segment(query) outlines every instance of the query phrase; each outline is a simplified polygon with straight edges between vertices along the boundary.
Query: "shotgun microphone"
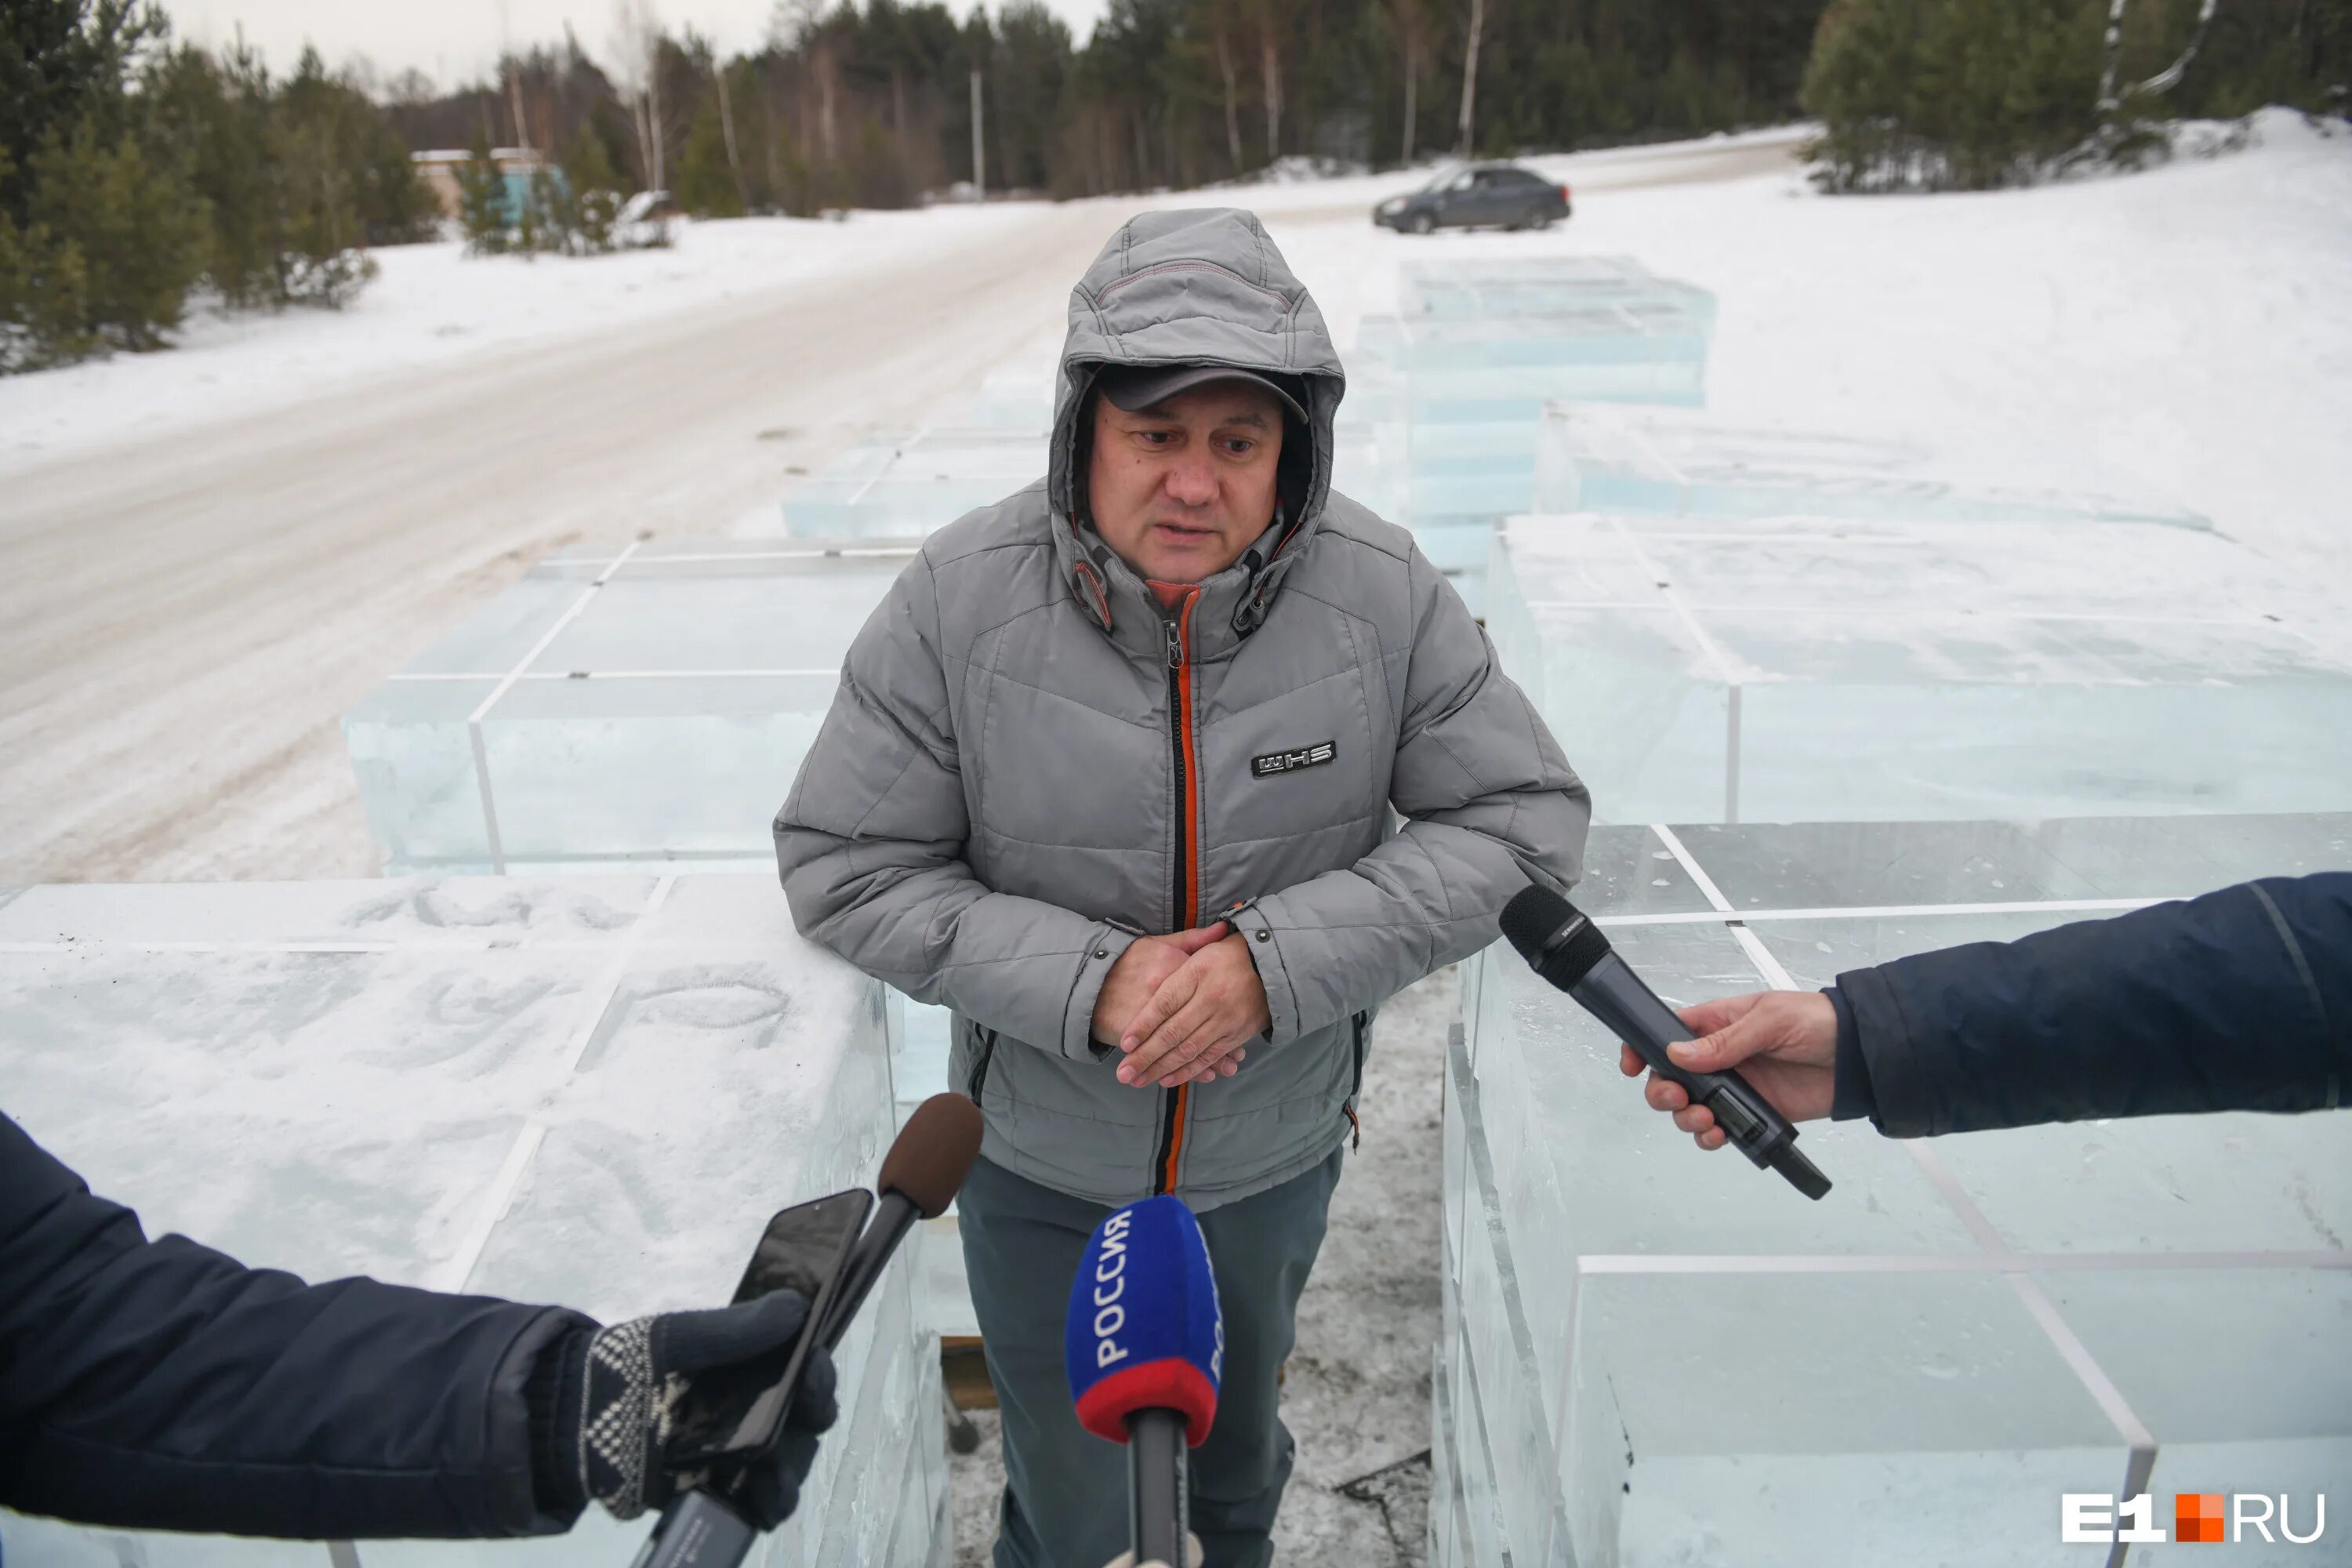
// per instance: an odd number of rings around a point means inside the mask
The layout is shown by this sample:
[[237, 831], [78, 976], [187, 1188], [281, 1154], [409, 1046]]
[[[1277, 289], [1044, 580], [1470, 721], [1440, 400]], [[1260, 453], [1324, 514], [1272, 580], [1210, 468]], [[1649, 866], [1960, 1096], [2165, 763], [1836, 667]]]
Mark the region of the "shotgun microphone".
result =
[[[821, 1314], [803, 1332], [828, 1352], [837, 1347], [851, 1321], [917, 1217], [935, 1217], [950, 1205], [980, 1152], [984, 1122], [974, 1102], [960, 1095], [940, 1094], [918, 1106], [886, 1154], [876, 1184], [882, 1193], [870, 1220], [841, 1257], [839, 1268], [812, 1297], [812, 1310]], [[738, 1568], [758, 1539], [759, 1530], [727, 1500], [722, 1489], [707, 1484], [678, 1493], [666, 1508], [632, 1568]], [[762, 1394], [759, 1410], [771, 1443], [780, 1434], [787, 1404], [796, 1388], [801, 1358], [795, 1354], [780, 1386]]]
[[1115, 1211], [1096, 1229], [1074, 1279], [1066, 1331], [1066, 1367], [1078, 1418], [1084, 1429], [1129, 1448], [1130, 1542], [1135, 1563], [1186, 1563], [1189, 1505], [1186, 1448], [1205, 1443], [1213, 1422], [1224, 1350], [1222, 1320], [1209, 1254], [1196, 1218], [1178, 1198], [1161, 1194]]
[[1564, 899], [1544, 888], [1531, 886], [1511, 899], [1501, 913], [1501, 931], [1540, 977], [1568, 994], [1631, 1047], [1657, 1073], [1683, 1088], [1693, 1104], [1706, 1104], [1728, 1139], [1759, 1168], [1775, 1169], [1803, 1194], [1816, 1201], [1827, 1194], [1832, 1184], [1795, 1146], [1797, 1130], [1736, 1070], [1695, 1073], [1675, 1064], [1667, 1053], [1668, 1043], [1691, 1039], [1691, 1032], [1613, 951], [1604, 933]]

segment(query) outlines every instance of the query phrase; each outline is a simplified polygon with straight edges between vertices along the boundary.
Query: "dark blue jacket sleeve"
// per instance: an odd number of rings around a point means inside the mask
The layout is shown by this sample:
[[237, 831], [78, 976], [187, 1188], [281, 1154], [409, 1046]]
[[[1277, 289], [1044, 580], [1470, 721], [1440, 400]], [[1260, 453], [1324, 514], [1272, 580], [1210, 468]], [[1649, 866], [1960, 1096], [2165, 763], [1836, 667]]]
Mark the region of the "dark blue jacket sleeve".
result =
[[132, 1212], [100, 1198], [0, 1114], [0, 1503], [21, 1511], [121, 1527], [313, 1538], [508, 1536], [563, 1531], [574, 1515], [547, 1512], [532, 1487], [532, 1430], [524, 1387], [537, 1357], [588, 1321], [561, 1310], [393, 1287], [361, 1278], [311, 1287], [286, 1273], [252, 1269], [177, 1236], [149, 1242]]
[[1858, 1049], [1861, 1060], [1840, 1063], [1838, 1114], [1870, 1113], [1883, 1132], [1908, 1137], [2085, 1119], [2238, 1110], [2294, 1111], [2340, 1107], [2352, 1082], [2352, 871], [2263, 880], [2108, 919], [2073, 923], [2006, 943], [1970, 944], [1913, 956], [1838, 976], [1843, 1056]]

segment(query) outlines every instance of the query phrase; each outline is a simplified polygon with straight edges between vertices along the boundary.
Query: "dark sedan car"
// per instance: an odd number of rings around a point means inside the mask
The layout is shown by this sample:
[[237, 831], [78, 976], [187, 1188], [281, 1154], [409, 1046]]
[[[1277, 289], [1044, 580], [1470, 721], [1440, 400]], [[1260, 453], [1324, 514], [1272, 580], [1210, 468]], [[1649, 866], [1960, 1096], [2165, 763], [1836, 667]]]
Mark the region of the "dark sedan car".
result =
[[1400, 231], [1425, 235], [1440, 227], [1543, 227], [1571, 216], [1570, 194], [1568, 185], [1550, 183], [1531, 172], [1508, 163], [1485, 163], [1446, 172], [1412, 195], [1386, 200], [1373, 210], [1373, 222]]

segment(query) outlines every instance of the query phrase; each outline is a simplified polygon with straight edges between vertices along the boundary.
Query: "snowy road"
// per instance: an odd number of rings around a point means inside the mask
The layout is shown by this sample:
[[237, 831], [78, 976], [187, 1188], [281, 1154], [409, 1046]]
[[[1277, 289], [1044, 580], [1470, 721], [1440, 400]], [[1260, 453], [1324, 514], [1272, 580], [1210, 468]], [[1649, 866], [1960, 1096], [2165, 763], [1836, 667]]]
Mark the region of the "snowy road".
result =
[[[574, 332], [328, 383], [296, 404], [270, 408], [243, 374], [230, 414], [205, 423], [201, 391], [170, 406], [163, 428], [9, 458], [0, 488], [0, 881], [350, 877], [376, 869], [338, 727], [339, 715], [398, 665], [558, 545], [579, 537], [710, 535], [777, 500], [793, 465], [811, 465], [872, 427], [917, 423], [975, 388], [987, 369], [1056, 331], [1069, 285], [1117, 223], [1144, 202], [1008, 208], [948, 257], [933, 245], [596, 333]], [[1579, 178], [1582, 189], [1734, 178], [1788, 164], [1785, 141], [1601, 155]], [[1364, 224], [1363, 181], [1246, 193], [1281, 224]], [[211, 379], [194, 350], [176, 363], [119, 362], [90, 375]], [[35, 376], [7, 389], [19, 401], [48, 383], [64, 400], [91, 384]]]

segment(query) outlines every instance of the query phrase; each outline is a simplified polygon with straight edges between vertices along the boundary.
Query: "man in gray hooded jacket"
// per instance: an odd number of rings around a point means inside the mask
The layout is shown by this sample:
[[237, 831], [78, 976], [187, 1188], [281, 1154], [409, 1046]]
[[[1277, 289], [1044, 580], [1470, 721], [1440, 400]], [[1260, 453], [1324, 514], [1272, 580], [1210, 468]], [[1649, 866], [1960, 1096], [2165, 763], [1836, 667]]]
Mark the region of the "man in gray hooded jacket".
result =
[[1342, 371], [1317, 307], [1250, 213], [1154, 212], [1121, 227], [1073, 290], [1047, 479], [933, 534], [853, 645], [834, 706], [775, 826], [782, 878], [800, 929], [898, 988], [954, 1012], [953, 1079], [986, 1113], [983, 1155], [960, 1201], [967, 1265], [1004, 1422], [1007, 1473], [998, 1568], [1093, 1568], [1125, 1544], [1124, 1458], [1076, 1426], [1062, 1374], [1063, 1312], [1084, 1240], [1110, 1206], [1171, 1191], [1199, 1213], [1213, 1260], [1227, 1342], [1217, 1423], [1193, 1463], [1193, 1521], [1213, 1565], [1261, 1563], [1293, 1452], [1275, 1394], [1351, 1124], [1372, 1016], [1388, 996], [1495, 940], [1500, 906], [1531, 879], [1564, 891], [1576, 879], [1590, 809], [1587, 794], [1458, 597], [1402, 531], [1328, 488]]

